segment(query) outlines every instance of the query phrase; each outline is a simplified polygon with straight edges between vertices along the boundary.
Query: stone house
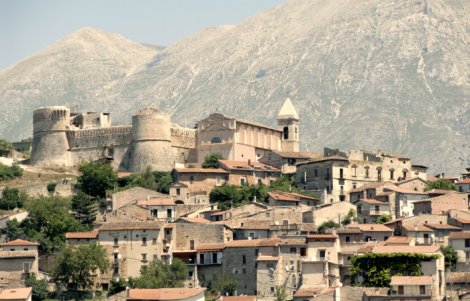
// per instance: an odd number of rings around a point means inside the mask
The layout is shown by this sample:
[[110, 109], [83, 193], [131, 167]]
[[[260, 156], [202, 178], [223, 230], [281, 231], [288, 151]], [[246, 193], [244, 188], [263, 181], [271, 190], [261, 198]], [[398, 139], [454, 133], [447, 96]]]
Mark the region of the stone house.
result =
[[470, 191], [470, 177], [469, 177], [456, 182], [455, 183], [454, 185], [459, 192], [464, 192], [469, 193]]
[[66, 239], [68, 244], [73, 245], [87, 244], [94, 243], [98, 242], [98, 232], [99, 231], [95, 230], [94, 231], [82, 232], [67, 232], [66, 235]]
[[454, 232], [461, 232], [462, 228], [444, 223], [440, 223], [436, 224], [426, 224], [427, 227], [431, 228], [434, 232], [434, 236], [433, 243], [442, 246], [447, 246], [448, 244], [448, 239], [450, 234]]
[[[374, 183], [388, 181], [396, 183], [413, 177], [420, 176], [419, 172], [412, 170], [411, 160], [407, 157], [396, 154], [392, 154], [381, 151], [374, 152], [359, 150], [352, 150], [347, 154], [338, 150], [334, 150], [325, 148], [323, 158], [316, 159], [303, 163], [297, 165], [296, 181], [298, 186], [306, 190], [318, 190], [322, 191], [322, 202], [329, 203], [348, 200], [348, 193], [352, 190], [369, 183]], [[421, 175], [422, 179], [426, 179], [425, 175]]]
[[103, 289], [107, 289], [109, 282], [115, 277], [121, 277], [125, 279], [129, 277], [138, 277], [140, 274], [140, 268], [153, 260], [161, 257], [161, 249], [157, 246], [162, 243], [159, 241], [160, 231], [160, 224], [153, 222], [121, 222], [119, 223], [105, 223], [99, 229], [98, 242], [105, 250], [111, 265], [111, 270], [100, 276]]
[[391, 288], [391, 300], [411, 300], [409, 299], [418, 300], [440, 300], [435, 297], [436, 293], [432, 291], [434, 287], [433, 283], [434, 281], [432, 277], [428, 276], [392, 276], [390, 284]]
[[424, 192], [425, 188], [428, 183], [425, 178], [421, 177], [416, 177], [414, 178], [410, 178], [396, 183], [397, 186], [412, 190], [419, 192]]
[[268, 165], [273, 166], [277, 168], [281, 171], [283, 175], [295, 175], [297, 168], [296, 164], [307, 162], [314, 159], [321, 157], [321, 154], [314, 152], [293, 152], [273, 151], [269, 151], [264, 154], [264, 156], [259, 159], [259, 162]]
[[349, 227], [339, 227], [341, 228], [331, 229], [327, 229], [325, 233], [330, 234], [337, 235], [339, 239], [340, 243], [341, 246], [349, 244], [353, 244], [358, 243], [363, 241], [363, 233], [359, 228]]
[[245, 220], [247, 221], [240, 222], [237, 226], [233, 226], [234, 232], [234, 240], [258, 239], [262, 239], [271, 238], [270, 234], [271, 222], [268, 220]]
[[126, 300], [131, 301], [167, 301], [171, 300], [186, 301], [204, 301], [206, 288], [161, 288], [159, 289], [129, 289], [127, 292], [127, 296]]
[[402, 234], [405, 236], [411, 237], [415, 239], [416, 245], [432, 245], [434, 241], [434, 230], [424, 224], [417, 224], [413, 225], [409, 224], [404, 224], [406, 225], [402, 225]]
[[470, 272], [470, 232], [467, 231], [463, 232], [456, 232], [450, 233], [449, 238], [449, 245], [456, 251], [458, 256], [456, 270], [459, 271], [463, 271]]
[[176, 183], [173, 183], [170, 187], [170, 196], [176, 200], [181, 201], [186, 204], [193, 203], [190, 201], [197, 198], [200, 202], [204, 200], [205, 205], [209, 203], [209, 199], [208, 197], [211, 191], [215, 187], [221, 186], [226, 183], [227, 183], [229, 179], [227, 171], [219, 168], [177, 168], [173, 170], [173, 177]]
[[219, 167], [225, 170], [229, 173], [228, 180], [228, 184], [239, 186], [248, 185], [255, 185], [262, 184], [266, 186], [270, 186], [271, 182], [277, 180], [281, 175], [280, 170], [274, 167], [257, 162], [253, 161], [241, 161], [219, 160]]
[[26, 288], [14, 288], [4, 289], [4, 290], [0, 292], [0, 300], [11, 301], [32, 301], [32, 287], [28, 287]]
[[251, 202], [248, 204], [242, 205], [237, 207], [222, 211], [218, 211], [211, 214], [210, 219], [212, 221], [219, 221], [231, 219], [237, 219], [253, 215], [260, 212], [265, 212], [269, 207], [261, 203], [255, 202]]
[[450, 224], [460, 227], [465, 231], [470, 231], [470, 211], [466, 210], [462, 210], [452, 209], [448, 211], [448, 215], [449, 223]]
[[268, 192], [269, 198], [268, 203], [269, 201], [269, 206], [298, 206], [301, 204], [308, 206], [312, 206], [319, 205], [320, 201], [318, 198], [296, 193], [288, 192], [274, 191], [270, 191], [272, 192]]
[[136, 186], [125, 190], [113, 193], [107, 198], [107, 210], [110, 211], [118, 210], [120, 208], [134, 201], [151, 198], [162, 198], [169, 197], [166, 195], [153, 190]]
[[393, 235], [393, 229], [382, 224], [352, 224], [345, 226], [348, 228], [359, 229], [362, 233], [362, 237], [361, 241], [366, 241], [364, 242], [373, 241], [384, 241], [386, 240]]
[[416, 215], [424, 213], [425, 214], [444, 214], [451, 209], [468, 210], [468, 198], [467, 194], [463, 193], [449, 193], [420, 201], [416, 201], [412, 204], [414, 205], [413, 214]]
[[373, 199], [360, 199], [354, 203], [357, 209], [356, 209], [362, 220], [361, 222], [365, 224], [370, 223], [375, 223], [378, 217], [382, 215], [390, 215], [390, 206], [388, 202], [384, 202]]
[[136, 203], [137, 206], [143, 207], [149, 210], [150, 215], [149, 217], [156, 220], [163, 221], [171, 221], [176, 218], [177, 218], [176, 213], [176, 204], [174, 200], [170, 198], [149, 198], [151, 199], [138, 200]]
[[383, 185], [384, 184], [380, 182], [376, 182], [374, 183], [367, 183], [354, 189], [350, 190], [349, 195], [349, 199], [351, 203], [354, 203], [361, 199], [375, 199], [377, 194], [377, 188]]
[[397, 218], [404, 217], [413, 216], [414, 202], [426, 199], [429, 196], [425, 193], [416, 191], [411, 189], [400, 187], [391, 183], [387, 183], [387, 184], [383, 186], [383, 193], [377, 195], [377, 199], [389, 202], [392, 215], [393, 218]]
[[225, 247], [225, 243], [214, 243], [210, 244], [201, 244], [197, 246], [196, 251], [197, 277], [202, 287], [214, 287], [218, 279], [218, 276], [223, 275], [223, 268], [222, 263], [223, 255], [223, 251]]
[[20, 281], [24, 280], [32, 273], [38, 274], [38, 243], [31, 242], [18, 239], [10, 242], [1, 244], [0, 257], [0, 278], [5, 279], [10, 283], [17, 286]]

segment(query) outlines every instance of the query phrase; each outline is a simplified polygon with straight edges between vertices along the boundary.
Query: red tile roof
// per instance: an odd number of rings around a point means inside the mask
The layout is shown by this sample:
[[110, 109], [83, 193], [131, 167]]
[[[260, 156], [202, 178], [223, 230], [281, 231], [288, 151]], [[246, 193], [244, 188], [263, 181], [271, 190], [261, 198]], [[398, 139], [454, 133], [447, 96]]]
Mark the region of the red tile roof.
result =
[[434, 230], [433, 230], [425, 225], [426, 224], [416, 225], [409, 224], [405, 224], [401, 226], [409, 232], [434, 232]]
[[300, 201], [299, 199], [283, 194], [275, 192], [268, 192], [268, 195], [272, 198], [277, 201], [283, 201], [296, 202]]
[[131, 230], [159, 230], [160, 228], [159, 224], [158, 224], [154, 222], [118, 222], [114, 223], [107, 223], [103, 224], [99, 230], [100, 231], [112, 231]]
[[337, 239], [337, 235], [329, 234], [312, 234], [307, 236], [307, 241], [327, 240], [335, 240]]
[[88, 232], [67, 232], [66, 235], [66, 239], [96, 239], [98, 236], [98, 231], [90, 231]]
[[393, 246], [381, 246], [375, 247], [372, 251], [372, 253], [386, 254], [387, 253], [436, 253], [440, 252], [440, 246], [401, 246], [395, 245]]
[[0, 292], [0, 300], [23, 300], [21, 299], [27, 300], [32, 293], [32, 288], [30, 287], [26, 287], [28, 288], [7, 288]]
[[368, 204], [381, 205], [390, 205], [386, 202], [379, 201], [375, 199], [360, 199], [355, 203], [359, 202], [363, 202]]
[[466, 232], [451, 232], [449, 235], [449, 239], [453, 240], [462, 239], [470, 239], [470, 231], [468, 232], [464, 231]]
[[199, 223], [208, 224], [212, 222], [208, 220], [203, 218], [197, 217], [193, 218], [185, 217], [180, 217], [179, 220], [182, 220], [191, 223]]
[[278, 259], [278, 257], [274, 256], [258, 256], [256, 260], [259, 261], [277, 261]]
[[413, 239], [412, 237], [404, 236], [390, 236], [385, 242], [386, 245], [399, 244], [409, 244]]
[[225, 174], [229, 173], [225, 170], [220, 168], [178, 168], [175, 170], [179, 173], [221, 173]]
[[391, 285], [422, 285], [426, 284], [430, 285], [434, 282], [433, 281], [432, 277], [428, 276], [392, 276], [391, 279]]
[[213, 244], [204, 244], [198, 245], [196, 249], [198, 253], [199, 252], [204, 252], [217, 251], [221, 250], [225, 248], [225, 244], [223, 243], [217, 243]]
[[356, 228], [364, 232], [393, 232], [393, 230], [385, 225], [381, 224], [352, 224], [345, 226], [348, 228]]
[[137, 203], [138, 205], [143, 206], [174, 206], [176, 205], [174, 200], [170, 198], [151, 198], [153, 199], [138, 200]]
[[456, 182], [455, 184], [470, 184], [470, 178], [465, 178], [467, 179], [463, 179], [461, 180]]
[[256, 300], [256, 296], [248, 295], [243, 295], [239, 296], [221, 296], [219, 300], [222, 301], [254, 301]]
[[0, 244], [2, 246], [39, 246], [39, 243], [28, 241], [20, 239], [17, 239], [12, 241]]
[[178, 300], [190, 298], [204, 293], [205, 288], [163, 288], [159, 289], [129, 289], [128, 294], [127, 300]]
[[219, 160], [219, 164], [220, 163], [225, 166], [229, 169], [234, 170], [260, 170], [269, 171], [280, 172], [280, 170], [276, 168], [259, 162], [247, 161], [239, 161], [223, 160]]

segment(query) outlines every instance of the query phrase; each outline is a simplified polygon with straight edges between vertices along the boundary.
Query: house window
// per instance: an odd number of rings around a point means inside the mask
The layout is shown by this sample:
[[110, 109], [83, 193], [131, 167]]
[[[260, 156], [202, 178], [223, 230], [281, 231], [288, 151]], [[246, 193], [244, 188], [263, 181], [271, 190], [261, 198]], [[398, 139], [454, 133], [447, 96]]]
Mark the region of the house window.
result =
[[222, 140], [218, 137], [213, 137], [211, 140], [211, 144], [218, 144], [222, 142]]
[[350, 242], [350, 236], [346, 236], [345, 239], [346, 242]]
[[142, 237], [142, 245], [146, 246], [147, 244], [147, 237]]
[[380, 181], [381, 181], [382, 174], [382, 170], [379, 166], [379, 168], [377, 168], [377, 180]]
[[306, 256], [307, 252], [307, 249], [305, 247], [301, 247], [303, 248], [300, 248], [300, 256]]
[[117, 266], [115, 266], [113, 270], [113, 275], [118, 275], [119, 273], [119, 267]]
[[119, 244], [119, 239], [118, 238], [114, 238], [114, 246], [118, 246]]
[[325, 257], [326, 251], [324, 250], [319, 250], [319, 254], [320, 260], [323, 260]]
[[251, 232], [250, 231], [249, 236], [250, 238], [254, 238], [255, 237], [255, 233]]
[[466, 252], [465, 255], [466, 253], [466, 262], [464, 263], [469, 264], [470, 264], [470, 252]]
[[152, 244], [155, 245], [157, 244], [157, 239], [155, 238], [152, 239]]
[[352, 175], [353, 177], [357, 177], [357, 166], [356, 165], [352, 165]]
[[245, 264], [246, 264], [246, 255], [242, 255], [242, 263]]
[[195, 249], [195, 245], [194, 240], [190, 240], [190, 250], [194, 250]]
[[246, 268], [243, 268], [242, 270], [243, 274], [246, 274]]
[[339, 171], [340, 173], [339, 178], [342, 179], [343, 179], [344, 176], [343, 169], [344, 168], [340, 168]]
[[193, 184], [194, 182], [194, 176], [190, 176], [190, 184]]
[[285, 140], [289, 139], [289, 131], [288, 127], [284, 127], [283, 130], [283, 139]]
[[269, 288], [271, 289], [271, 293], [274, 293], [275, 292], [275, 288], [273, 287]]
[[403, 295], [404, 293], [404, 287], [401, 285], [399, 285], [398, 288], [398, 293], [399, 295]]
[[403, 170], [403, 179], [406, 179], [407, 175], [407, 170]]
[[368, 178], [369, 178], [369, 167], [368, 166], [364, 167], [365, 169], [365, 177]]
[[394, 169], [393, 168], [389, 170], [390, 174], [390, 180], [394, 180]]
[[176, 194], [179, 195], [181, 194], [181, 192], [180, 188], [177, 188], [176, 190]]
[[218, 258], [217, 253], [212, 253], [212, 263], [218, 263]]
[[465, 239], [465, 248], [470, 248], [470, 239]]
[[318, 177], [318, 169], [314, 169], [314, 176], [317, 177]]
[[172, 216], [172, 209], [167, 209], [167, 218], [171, 218]]
[[258, 185], [262, 185], [263, 183], [262, 184], [262, 179], [258, 179], [257, 181]]
[[246, 179], [244, 178], [240, 178], [240, 185], [243, 186], [246, 184]]
[[151, 216], [154, 217], [158, 217], [158, 209], [152, 209], [151, 212]]
[[297, 251], [295, 247], [291, 247], [290, 249], [290, 253], [292, 254], [296, 254]]
[[219, 186], [221, 185], [221, 177], [220, 176], [216, 176], [216, 185]]
[[145, 262], [147, 261], [147, 254], [146, 253], [142, 253], [141, 255], [142, 257], [142, 261]]
[[463, 186], [458, 186], [459, 190], [459, 192], [463, 192]]
[[204, 254], [200, 254], [200, 257], [199, 264], [204, 264], [205, 262], [205, 258]]
[[23, 262], [23, 273], [30, 273], [30, 269], [31, 265], [29, 262], [25, 262], [24, 264]]
[[426, 290], [424, 285], [420, 285], [420, 294], [422, 295], [426, 294]]

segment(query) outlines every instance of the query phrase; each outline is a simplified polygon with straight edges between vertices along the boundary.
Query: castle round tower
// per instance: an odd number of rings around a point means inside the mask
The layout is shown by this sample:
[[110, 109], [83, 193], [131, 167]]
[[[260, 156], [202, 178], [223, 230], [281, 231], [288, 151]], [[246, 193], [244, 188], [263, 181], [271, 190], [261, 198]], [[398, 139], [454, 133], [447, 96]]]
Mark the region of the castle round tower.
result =
[[68, 141], [66, 132], [70, 127], [70, 112], [69, 108], [62, 106], [52, 106], [37, 109], [33, 113], [33, 136], [31, 158], [31, 164], [63, 166], [70, 166], [72, 162], [70, 157]]
[[136, 112], [132, 117], [132, 142], [129, 163], [129, 170], [133, 172], [143, 172], [149, 165], [153, 170], [164, 171], [171, 171], [174, 166], [174, 161], [171, 143], [171, 123], [169, 115], [153, 108], [146, 108]]

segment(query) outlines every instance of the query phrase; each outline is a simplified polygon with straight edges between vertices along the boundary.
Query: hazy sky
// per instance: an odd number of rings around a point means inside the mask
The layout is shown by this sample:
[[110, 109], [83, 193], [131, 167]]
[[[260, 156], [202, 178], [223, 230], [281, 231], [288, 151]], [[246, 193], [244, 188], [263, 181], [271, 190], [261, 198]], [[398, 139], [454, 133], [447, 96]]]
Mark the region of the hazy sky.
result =
[[285, 0], [0, 0], [0, 69], [45, 48], [56, 40], [81, 27], [93, 27], [120, 34], [132, 40], [151, 44], [167, 46], [195, 31], [211, 26], [227, 24], [236, 24], [257, 13], [285, 2]]

